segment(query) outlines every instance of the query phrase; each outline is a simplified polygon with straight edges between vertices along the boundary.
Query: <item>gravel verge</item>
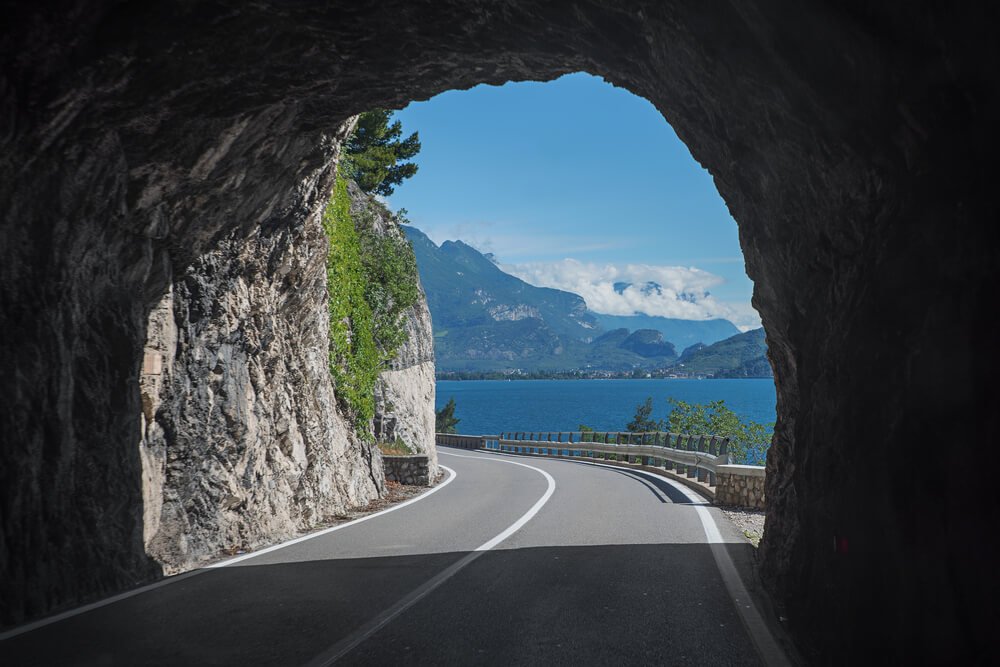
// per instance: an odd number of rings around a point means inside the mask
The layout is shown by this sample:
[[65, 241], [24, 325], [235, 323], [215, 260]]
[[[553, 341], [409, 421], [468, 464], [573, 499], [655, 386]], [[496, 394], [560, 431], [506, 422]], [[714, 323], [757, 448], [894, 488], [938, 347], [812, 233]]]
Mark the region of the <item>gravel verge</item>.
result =
[[764, 530], [765, 511], [739, 507], [720, 507], [723, 513], [742, 533], [755, 547], [758, 547]]

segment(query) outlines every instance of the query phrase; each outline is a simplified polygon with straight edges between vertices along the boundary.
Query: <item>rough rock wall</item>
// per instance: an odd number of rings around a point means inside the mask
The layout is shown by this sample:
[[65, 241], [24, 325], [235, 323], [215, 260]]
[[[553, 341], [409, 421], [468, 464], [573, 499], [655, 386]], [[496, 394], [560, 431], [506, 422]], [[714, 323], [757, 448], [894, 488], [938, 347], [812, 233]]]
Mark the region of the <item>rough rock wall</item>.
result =
[[[66, 2], [44, 7], [45, 16], [25, 17], [20, 4], [1, 28], [3, 145], [0, 154], [0, 324], [5, 332], [0, 360], [0, 433], [3, 439], [0, 483], [0, 624], [6, 625], [157, 578], [162, 568], [145, 554], [144, 524], [156, 511], [144, 509], [140, 390], [148, 319], [178, 276], [225, 239], [248, 238], [254, 231], [299, 224], [322, 208], [329, 194], [341, 123], [352, 115], [323, 112], [321, 123], [308, 103], [285, 96], [227, 107], [225, 86], [205, 69], [203, 80], [148, 61], [163, 45], [171, 18], [155, 12], [139, 21], [124, 4]], [[123, 48], [135, 57], [119, 59]]]
[[[410, 363], [400, 356], [390, 368], [382, 372], [376, 385], [376, 421], [381, 422], [385, 440], [392, 442], [397, 437], [401, 439], [414, 451], [427, 455], [431, 479], [436, 479], [439, 469], [434, 437], [435, 429], [435, 366], [433, 357]], [[410, 336], [421, 337], [423, 331], [429, 331], [430, 317], [424, 300], [405, 315], [407, 319], [406, 327]]]
[[[327, 368], [328, 336], [326, 265], [327, 244], [318, 213], [300, 222], [256, 230], [249, 239], [229, 238], [194, 263], [150, 314], [140, 387], [142, 404], [140, 454], [143, 465], [144, 545], [167, 574], [185, 570], [222, 553], [251, 548], [293, 535], [351, 506], [363, 505], [381, 492], [384, 474], [377, 449], [358, 438], [349, 420], [341, 414]], [[377, 385], [378, 420], [417, 451], [428, 454], [433, 474], [437, 469], [434, 441], [434, 370], [430, 321], [425, 298], [405, 313], [408, 339]], [[379, 234], [403, 237], [397, 225], [352, 184], [351, 194], [356, 216], [362, 207], [374, 213], [366, 218]]]
[[195, 3], [63, 0], [51, 3], [13, 3], [0, 30], [0, 312], [1, 344], [0, 591], [3, 624], [153, 576], [143, 550], [138, 382], [149, 314], [177, 277], [221, 240], [309, 216], [328, 191], [334, 127], [353, 113], [377, 106], [397, 106], [453, 88], [590, 71], [651, 100], [712, 175], [735, 218], [765, 329], [778, 392], [778, 424], [767, 475], [768, 523], [761, 549], [762, 573], [784, 607], [794, 635], [819, 661], [970, 662], [995, 650], [995, 562], [974, 536], [996, 521], [1000, 500], [988, 485], [971, 483], [967, 468], [995, 438], [999, 364], [990, 317], [998, 279], [995, 180], [998, 106], [996, 12], [989, 3], [806, 0], [570, 2], [238, 2]]
[[254, 547], [296, 534], [349, 507], [364, 504], [379, 494], [384, 480], [379, 454], [356, 436], [349, 422], [339, 411], [328, 369], [328, 322], [326, 268], [327, 242], [318, 213], [300, 222], [257, 229], [249, 239], [231, 237], [198, 260], [181, 276], [151, 316], [145, 359], [149, 371], [142, 377], [143, 424], [144, 533], [146, 549], [170, 573], [186, 569], [222, 552]]
[[[375, 389], [376, 402], [375, 431], [378, 438], [392, 443], [398, 437], [414, 451], [427, 455], [430, 479], [435, 479], [439, 471], [435, 440], [435, 366], [431, 315], [421, 286], [418, 302], [403, 313], [406, 339], [386, 369], [379, 376]], [[376, 204], [353, 183], [349, 183], [352, 217], [361, 218], [380, 235], [389, 235], [405, 240], [405, 236], [385, 209]]]

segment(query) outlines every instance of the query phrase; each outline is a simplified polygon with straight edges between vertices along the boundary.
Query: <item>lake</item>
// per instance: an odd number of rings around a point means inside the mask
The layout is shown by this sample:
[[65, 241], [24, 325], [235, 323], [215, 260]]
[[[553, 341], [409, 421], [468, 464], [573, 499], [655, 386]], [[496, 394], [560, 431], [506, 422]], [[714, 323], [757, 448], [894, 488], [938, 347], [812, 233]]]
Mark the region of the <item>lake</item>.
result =
[[575, 431], [581, 423], [600, 431], [623, 430], [635, 413], [637, 405], [652, 397], [654, 406], [653, 419], [665, 418], [669, 412], [668, 397], [693, 403], [705, 403], [720, 399], [743, 419], [766, 423], [775, 422], [775, 387], [772, 379], [595, 379], [591, 380], [498, 380], [438, 381], [436, 385], [436, 403], [439, 410], [453, 396], [456, 402], [457, 432], [465, 434], [495, 434], [505, 431]]

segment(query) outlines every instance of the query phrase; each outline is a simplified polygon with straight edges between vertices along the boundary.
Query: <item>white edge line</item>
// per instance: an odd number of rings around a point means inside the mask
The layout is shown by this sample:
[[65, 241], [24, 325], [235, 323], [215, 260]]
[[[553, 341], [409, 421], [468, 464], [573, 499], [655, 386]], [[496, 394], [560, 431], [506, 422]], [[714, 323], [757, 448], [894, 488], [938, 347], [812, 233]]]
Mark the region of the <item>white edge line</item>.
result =
[[[684, 494], [691, 502], [699, 517], [716, 564], [735, 607], [744, 625], [760, 656], [766, 665], [784, 666], [792, 664], [774, 637], [753, 601], [731, 557], [724, 547], [725, 542], [712, 515], [708, 510], [710, 504], [706, 499], [684, 485], [667, 477], [643, 470], [630, 471], [620, 467], [595, 462], [561, 458], [551, 460], [563, 460], [593, 466], [625, 471], [657, 478], [666, 482]], [[496, 456], [517, 456], [519, 455], [484, 450]]]
[[375, 513], [341, 524], [280, 543], [246, 555], [240, 556], [165, 578], [159, 581], [79, 607], [20, 626], [15, 627], [0, 634], [0, 642], [40, 628], [156, 589], [206, 572], [210, 570], [224, 567], [334, 532], [397, 510], [429, 497], [452, 482], [458, 474], [449, 467], [440, 465], [451, 474], [444, 482], [414, 498]]
[[339, 641], [326, 651], [315, 657], [307, 663], [307, 667], [325, 667], [332, 664], [358, 646], [416, 603], [432, 592], [468, 565], [509, 537], [526, 524], [547, 502], [554, 493], [556, 486], [554, 478], [545, 471], [533, 466], [518, 462], [479, 456], [472, 456], [453, 454], [446, 452], [437, 452], [451, 456], [511, 464], [531, 469], [543, 475], [547, 482], [546, 492], [531, 508], [509, 527], [415, 589], [350, 635]]
[[450, 475], [448, 479], [430, 490], [416, 497], [375, 513], [334, 526], [251, 553], [209, 565], [205, 569], [214, 569], [228, 566], [303, 542], [320, 537], [345, 528], [353, 526], [400, 509], [431, 496], [451, 483], [458, 474], [451, 468], [441, 465], [440, 467], [448, 471]]

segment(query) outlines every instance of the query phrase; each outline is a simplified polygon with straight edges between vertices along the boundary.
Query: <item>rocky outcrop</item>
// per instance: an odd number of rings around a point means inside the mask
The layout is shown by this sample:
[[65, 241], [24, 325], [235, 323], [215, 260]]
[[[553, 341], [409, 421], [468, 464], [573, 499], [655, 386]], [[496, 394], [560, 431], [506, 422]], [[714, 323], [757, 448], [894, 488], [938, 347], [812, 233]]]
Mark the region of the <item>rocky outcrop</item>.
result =
[[[382, 372], [376, 385], [376, 437], [390, 443], [400, 439], [413, 451], [425, 454], [429, 460], [430, 479], [435, 479], [439, 471], [436, 449], [434, 442], [435, 422], [435, 369], [433, 357], [407, 365], [393, 366]], [[429, 319], [425, 304], [417, 312], [407, 316], [408, 321], [407, 328], [416, 335]]]
[[[571, 71], [590, 71], [651, 100], [706, 169], [735, 217], [776, 377], [778, 422], [767, 470], [768, 525], [761, 546], [761, 572], [806, 655], [828, 663], [986, 662], [995, 652], [995, 559], [974, 536], [996, 520], [999, 496], [986, 484], [974, 484], [964, 466], [983, 460], [995, 436], [999, 365], [991, 316], [1000, 275], [995, 180], [998, 44], [991, 4], [747, 0], [733, 3], [580, 0], [576, 2], [280, 2], [146, 3], [103, 0], [62, 0], [49, 3], [9, 3], [0, 30], [0, 424], [0, 597], [4, 624], [150, 579], [157, 572], [145, 555], [139, 388], [149, 314], [164, 300], [175, 285], [214, 249], [303, 224], [327, 198], [339, 124], [353, 114], [484, 83], [549, 79]], [[219, 338], [217, 358], [240, 360], [241, 344]], [[222, 474], [227, 492], [239, 486], [211, 456], [205, 472]], [[282, 465], [297, 470], [294, 445]]]
[[150, 318], [141, 386], [143, 409], [140, 448], [143, 463], [144, 539], [147, 553], [161, 563], [167, 573], [183, 570], [222, 553], [251, 548], [293, 535], [351, 506], [364, 505], [379, 494], [384, 480], [377, 451], [357, 437], [348, 419], [340, 413], [328, 368], [328, 320], [326, 270], [327, 241], [317, 213], [299, 223], [257, 229], [249, 238], [228, 238], [193, 264], [174, 284]]
[[[376, 409], [374, 429], [377, 440], [394, 444], [398, 438], [414, 452], [427, 455], [430, 479], [436, 479], [439, 470], [435, 442], [435, 367], [432, 324], [426, 298], [421, 287], [418, 303], [403, 312], [403, 326], [407, 336], [393, 359], [380, 374], [375, 387]], [[406, 239], [405, 235], [395, 220], [382, 205], [360, 191], [354, 183], [349, 183], [352, 215], [359, 224], [369, 225], [378, 235]]]

